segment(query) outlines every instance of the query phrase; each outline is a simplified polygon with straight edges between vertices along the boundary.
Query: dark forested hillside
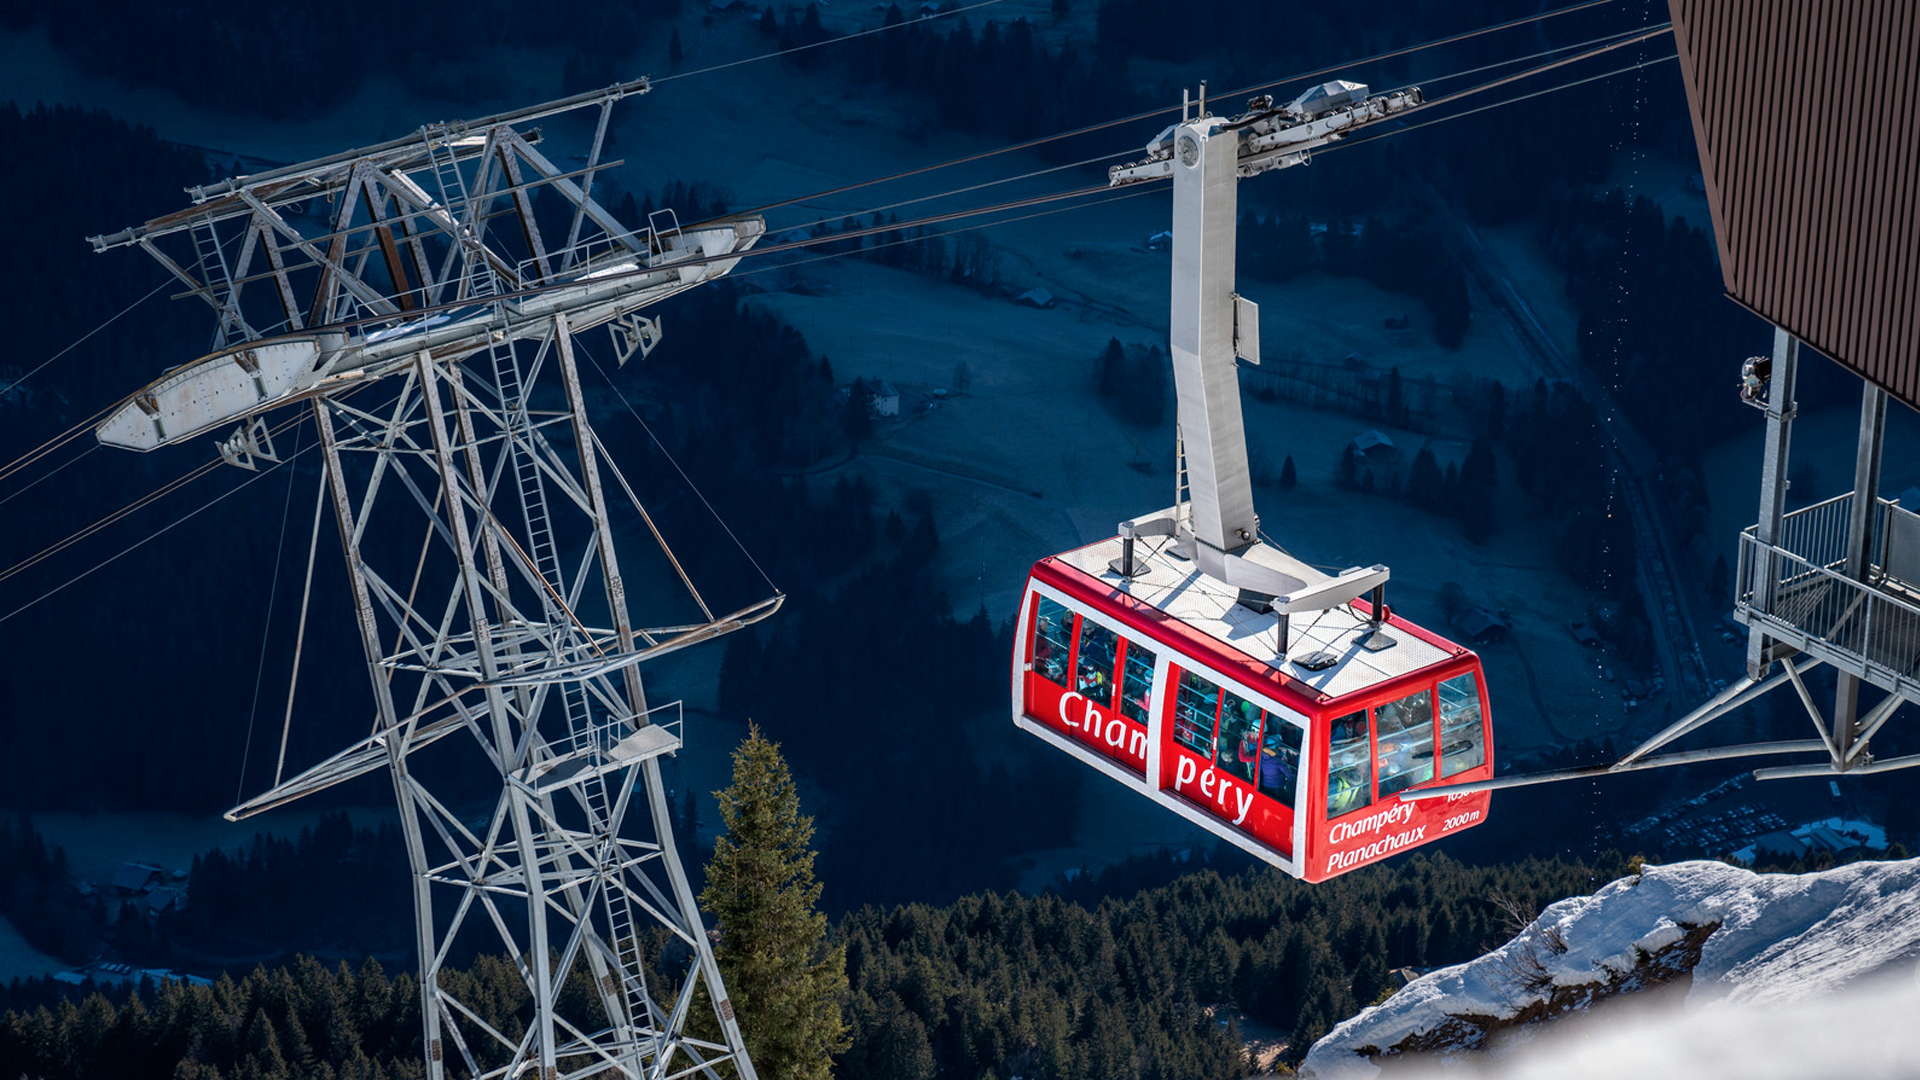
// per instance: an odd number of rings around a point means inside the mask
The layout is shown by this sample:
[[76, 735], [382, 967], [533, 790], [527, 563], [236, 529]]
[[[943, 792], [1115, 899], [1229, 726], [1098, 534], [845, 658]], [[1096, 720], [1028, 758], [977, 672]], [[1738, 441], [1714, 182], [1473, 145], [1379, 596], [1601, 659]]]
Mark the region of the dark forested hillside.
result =
[[[837, 1069], [846, 1080], [918, 1080], [1023, 1076], [1036, 1080], [1228, 1080], [1245, 1074], [1245, 1060], [1227, 1009], [1293, 1031], [1296, 1050], [1386, 990], [1389, 967], [1460, 962], [1512, 934], [1514, 920], [1561, 896], [1588, 893], [1626, 869], [1617, 859], [1594, 865], [1531, 860], [1500, 868], [1476, 868], [1419, 855], [1311, 887], [1264, 868], [1228, 878], [1208, 870], [1090, 908], [1054, 895], [974, 894], [945, 907], [862, 908], [841, 920], [834, 938], [846, 947], [850, 994], [845, 1007], [853, 1042]], [[401, 1077], [419, 1075], [418, 999], [410, 976], [388, 977], [376, 963], [332, 968], [306, 959], [205, 987], [169, 986], [65, 998], [50, 984], [17, 984], [0, 997], [0, 1074], [73, 1080], [201, 1077]], [[454, 978], [468, 985], [462, 1000], [487, 1002], [489, 1022], [512, 1029], [525, 994], [511, 966], [483, 957]]]

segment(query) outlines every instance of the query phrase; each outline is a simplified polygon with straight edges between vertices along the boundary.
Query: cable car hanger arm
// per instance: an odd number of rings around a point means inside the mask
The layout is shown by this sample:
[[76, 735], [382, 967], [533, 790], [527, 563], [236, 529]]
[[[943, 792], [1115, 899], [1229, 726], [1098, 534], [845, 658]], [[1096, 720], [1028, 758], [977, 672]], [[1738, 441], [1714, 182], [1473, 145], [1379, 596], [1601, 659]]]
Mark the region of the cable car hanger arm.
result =
[[1282, 617], [1281, 654], [1286, 648], [1285, 616], [1335, 607], [1371, 593], [1374, 601], [1367, 648], [1386, 648], [1394, 642], [1378, 630], [1385, 618], [1384, 587], [1391, 573], [1384, 564], [1352, 568], [1332, 577], [1259, 540], [1238, 383], [1238, 359], [1260, 362], [1258, 307], [1234, 291], [1238, 179], [1303, 162], [1314, 148], [1332, 143], [1358, 128], [1418, 107], [1422, 99], [1416, 87], [1370, 97], [1366, 85], [1337, 79], [1311, 88], [1283, 106], [1264, 96], [1253, 99], [1246, 114], [1230, 119], [1207, 115], [1203, 85], [1199, 101], [1183, 100], [1182, 118], [1147, 145], [1147, 160], [1109, 170], [1110, 187], [1171, 178], [1174, 187], [1169, 347], [1175, 380], [1182, 483], [1186, 501], [1119, 525], [1124, 552], [1113, 568], [1126, 580], [1137, 575], [1132, 543], [1140, 536], [1168, 535], [1205, 575], [1240, 589], [1246, 606]]

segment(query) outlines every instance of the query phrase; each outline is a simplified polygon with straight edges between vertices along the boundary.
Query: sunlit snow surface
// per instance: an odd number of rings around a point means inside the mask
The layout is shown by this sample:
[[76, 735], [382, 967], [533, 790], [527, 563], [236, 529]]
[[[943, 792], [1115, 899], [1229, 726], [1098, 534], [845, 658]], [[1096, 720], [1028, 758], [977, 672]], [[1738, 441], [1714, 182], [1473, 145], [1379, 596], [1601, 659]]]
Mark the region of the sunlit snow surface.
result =
[[[1484, 957], [1419, 978], [1381, 1005], [1342, 1023], [1310, 1050], [1301, 1073], [1325, 1080], [1361, 1080], [1381, 1073], [1357, 1048], [1388, 1048], [1463, 1016], [1510, 1018], [1549, 999], [1619, 980], [1650, 955], [1681, 940], [1687, 928], [1719, 924], [1703, 944], [1688, 988], [1649, 991], [1652, 1008], [1633, 1008], [1633, 994], [1611, 998], [1594, 1018], [1572, 1016], [1506, 1032], [1490, 1041], [1490, 1053], [1460, 1053], [1429, 1060], [1433, 1072], [1514, 1077], [1684, 1076], [1920, 1078], [1920, 861], [1863, 863], [1807, 875], [1763, 875], [1709, 861], [1648, 868], [1589, 895], [1553, 903], [1524, 933]], [[1427, 1070], [1393, 1068], [1394, 1076]]]

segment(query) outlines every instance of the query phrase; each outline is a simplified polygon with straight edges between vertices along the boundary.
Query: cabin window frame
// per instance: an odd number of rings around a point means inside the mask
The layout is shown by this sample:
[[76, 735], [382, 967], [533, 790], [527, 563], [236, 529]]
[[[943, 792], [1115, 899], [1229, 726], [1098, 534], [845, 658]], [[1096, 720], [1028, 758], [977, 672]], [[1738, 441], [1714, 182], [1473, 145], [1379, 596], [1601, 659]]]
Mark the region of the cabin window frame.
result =
[[[1031, 582], [1032, 605], [1029, 620], [1027, 672], [1067, 694], [1076, 694], [1082, 621], [1089, 621], [1117, 636], [1116, 671], [1123, 671], [1125, 654], [1136, 643], [1159, 663], [1164, 661], [1163, 650], [1178, 654], [1144, 632], [1097, 611], [1093, 602], [1064, 591], [1044, 581]], [[1065, 671], [1068, 683], [1056, 682], [1039, 670], [1037, 661], [1038, 623], [1042, 602], [1052, 604], [1072, 617]], [[1109, 709], [1107, 702], [1093, 701], [1105, 715], [1122, 720], [1128, 726], [1127, 745], [1130, 749], [1137, 739], [1147, 748], [1142, 765], [1137, 769], [1130, 760], [1105, 754], [1100, 755], [1109, 765], [1123, 770], [1137, 783], [1155, 766], [1152, 712], [1159, 705], [1151, 700], [1144, 720], [1121, 709]], [[1023, 682], [1019, 690], [1021, 713], [1044, 725], [1052, 722], [1031, 710], [1030, 690]], [[1148, 676], [1148, 693], [1153, 691], [1153, 675]]]
[[[1435, 682], [1435, 745], [1436, 767], [1440, 779], [1447, 780], [1488, 765], [1487, 747], [1489, 742], [1485, 693], [1484, 665], [1477, 671], [1471, 667]], [[1445, 749], [1447, 734], [1444, 699], [1441, 688], [1464, 678], [1472, 681], [1472, 706], [1478, 731], [1476, 742], [1478, 760], [1473, 763], [1448, 771]]]
[[[1175, 790], [1171, 785], [1160, 787], [1158, 791], [1193, 806], [1198, 813], [1205, 814], [1218, 825], [1272, 851], [1289, 865], [1296, 865], [1307, 841], [1309, 813], [1301, 808], [1310, 802], [1313, 788], [1306, 764], [1313, 758], [1313, 716], [1300, 707], [1282, 703], [1276, 695], [1257, 691], [1242, 681], [1225, 675], [1194, 654], [1168, 649], [1168, 682], [1174, 687], [1165, 716], [1167, 748], [1193, 755], [1229, 775], [1235, 784], [1245, 785], [1256, 799], [1266, 799], [1289, 817], [1285, 855], [1277, 842], [1265, 838], [1246, 825], [1239, 826], [1207, 810], [1204, 803]], [[1254, 764], [1254, 777], [1249, 780], [1220, 761], [1219, 729], [1224, 721], [1227, 693], [1255, 707], [1261, 715], [1256, 729], [1263, 747], [1270, 722], [1277, 720], [1291, 728], [1299, 740], [1292, 782], [1291, 803], [1270, 795], [1260, 787], [1258, 757]], [[1216, 687], [1213, 737], [1216, 746], [1209, 756], [1174, 736], [1181, 676], [1190, 673]]]
[[[1074, 672], [1075, 646], [1077, 638], [1075, 619], [1079, 613], [1069, 603], [1037, 592], [1027, 642], [1029, 671], [1040, 678], [1064, 690], [1070, 690]], [[1062, 678], [1056, 679], [1042, 669], [1040, 646], [1042, 639], [1040, 626], [1043, 616], [1042, 604], [1050, 604], [1066, 613], [1065, 647], [1060, 658]], [[1058, 648], [1057, 643], [1049, 639], [1048, 645]]]
[[[1375, 803], [1391, 798], [1400, 792], [1431, 783], [1435, 778], [1435, 758], [1438, 713], [1436, 708], [1438, 680], [1434, 679], [1377, 703], [1371, 708], [1375, 715], [1372, 727]], [[1426, 720], [1397, 728], [1391, 733], [1383, 732], [1383, 717], [1389, 708], [1396, 710], [1405, 703], [1425, 697]], [[1424, 761], [1417, 747], [1402, 749], [1397, 746], [1390, 750], [1382, 739], [1405, 735], [1410, 736], [1424, 726], [1425, 750]], [[1410, 775], [1417, 777], [1389, 789], [1386, 785]], [[1424, 769], [1426, 776], [1417, 776]]]

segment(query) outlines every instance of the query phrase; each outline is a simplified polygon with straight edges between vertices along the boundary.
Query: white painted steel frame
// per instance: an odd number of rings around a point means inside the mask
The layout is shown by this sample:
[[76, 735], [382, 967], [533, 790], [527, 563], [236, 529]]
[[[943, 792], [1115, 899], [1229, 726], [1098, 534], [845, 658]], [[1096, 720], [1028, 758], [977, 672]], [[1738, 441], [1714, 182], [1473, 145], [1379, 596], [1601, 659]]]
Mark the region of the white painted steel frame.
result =
[[[764, 619], [781, 596], [699, 624], [647, 628], [631, 621], [573, 348], [573, 334], [729, 270], [727, 259], [680, 271], [673, 261], [744, 249], [764, 230], [752, 217], [665, 237], [623, 226], [590, 198], [612, 102], [647, 88], [644, 80], [481, 121], [432, 125], [394, 142], [192, 190], [197, 207], [94, 241], [97, 249], [139, 245], [216, 312], [215, 361], [246, 370], [264, 330], [240, 308], [245, 284], [266, 281], [285, 325], [320, 342], [355, 379], [318, 380], [276, 397], [264, 390], [234, 416], [310, 401], [377, 715], [366, 738], [229, 812], [236, 820], [383, 767], [390, 772], [410, 864], [428, 1077], [756, 1077], [674, 841], [659, 760], [680, 746], [679, 723], [647, 703], [638, 663]], [[443, 976], [457, 940], [469, 932], [490, 938], [519, 974], [532, 1005], [524, 1030], [497, 1028]], [[432, 791], [415, 765], [429, 747], [477, 756], [499, 781], [483, 816]], [[600, 109], [586, 168], [563, 174], [517, 125], [572, 109]], [[563, 243], [541, 236], [528, 191], [550, 185], [572, 209]], [[487, 222], [496, 201], [518, 222], [528, 259], [489, 243]], [[418, 529], [426, 518], [419, 550], [382, 567], [392, 525]], [[327, 199], [326, 230], [315, 236], [299, 212]], [[651, 273], [600, 284], [593, 276], [639, 265]], [[504, 289], [557, 282], [566, 287], [515, 297]], [[430, 320], [409, 312], [458, 303]]]

